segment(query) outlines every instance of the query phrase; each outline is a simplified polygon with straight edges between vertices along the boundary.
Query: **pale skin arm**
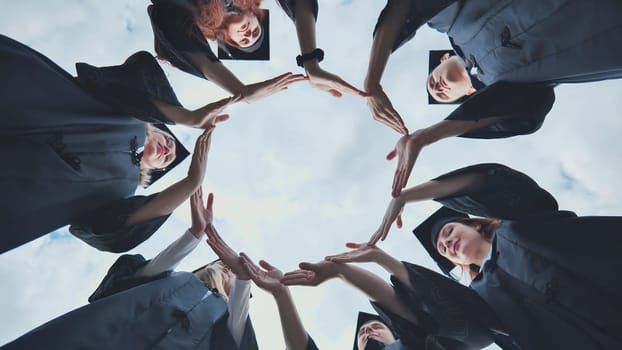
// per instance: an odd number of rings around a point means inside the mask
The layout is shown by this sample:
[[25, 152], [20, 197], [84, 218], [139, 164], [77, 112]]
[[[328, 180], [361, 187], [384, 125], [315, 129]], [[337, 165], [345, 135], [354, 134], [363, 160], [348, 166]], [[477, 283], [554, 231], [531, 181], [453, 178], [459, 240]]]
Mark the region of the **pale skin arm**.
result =
[[406, 185], [418, 156], [422, 148], [446, 138], [457, 136], [497, 123], [510, 117], [491, 117], [473, 121], [469, 120], [465, 121], [457, 120], [444, 120], [429, 127], [415, 131], [409, 135], [405, 135], [399, 139], [394, 149], [387, 155], [387, 159], [391, 160], [398, 156], [398, 162], [394, 177], [392, 188], [392, 196], [397, 197]]
[[389, 232], [390, 226], [397, 218], [401, 222], [401, 213], [406, 203], [415, 202], [457, 195], [479, 188], [485, 184], [485, 177], [481, 174], [472, 174], [466, 173], [438, 180], [432, 180], [402, 191], [400, 195], [392, 199], [386, 211], [381, 224], [377, 231], [373, 234], [368, 244], [373, 246], [380, 240], [385, 240]]
[[304, 75], [300, 74], [293, 74], [289, 72], [267, 80], [251, 84], [244, 84], [225, 66], [222, 63], [209, 60], [207, 57], [198, 55], [190, 55], [190, 59], [195, 66], [199, 68], [205, 77], [233, 95], [238, 96], [239, 94], [241, 100], [250, 103], [273, 94], [287, 89], [288, 85], [305, 79]]
[[322, 261], [314, 264], [308, 263], [300, 263], [300, 270], [298, 270], [286, 273], [282, 281], [284, 284], [293, 285], [303, 285], [316, 286], [329, 279], [337, 277], [341, 279], [366, 295], [368, 299], [376, 302], [392, 312], [416, 324], [417, 322], [416, 318], [400, 300], [391, 285], [376, 275], [366, 270], [354, 265], [334, 262], [332, 261]]
[[385, 69], [392, 51], [393, 44], [397, 38], [400, 29], [408, 14], [412, 2], [408, 0], [393, 0], [391, 6], [387, 9], [386, 18], [392, 19], [386, 21], [378, 29], [375, 34], [372, 45], [368, 67], [367, 75], [365, 79], [364, 86], [365, 90], [368, 94], [368, 105], [374, 119], [390, 127], [401, 134], [408, 134], [408, 130], [399, 114], [393, 107], [391, 102], [381, 86], [381, 80]]
[[394, 276], [411, 289], [413, 288], [407, 271], [404, 265], [399, 261], [376, 246], [370, 246], [365, 243], [352, 243], [350, 242], [345, 245], [352, 250], [347, 252], [326, 257], [325, 260], [337, 263], [366, 262], [374, 262], [381, 266], [386, 271]]
[[[364, 92], [356, 88], [345, 81], [338, 76], [324, 70], [320, 67], [319, 62], [315, 59], [304, 61], [304, 67], [310, 83], [315, 87], [319, 89], [327, 92], [336, 97], [341, 97], [343, 93], [347, 93], [360, 96], [367, 96]], [[316, 35], [315, 20], [311, 1], [307, 0], [296, 0], [295, 23], [301, 53], [309, 53], [317, 48], [316, 39]]]
[[206, 105], [195, 110], [189, 110], [181, 106], [174, 106], [159, 100], [151, 99], [152, 103], [157, 107], [159, 111], [163, 114], [170, 120], [177, 124], [198, 128], [207, 128], [214, 125], [218, 122], [225, 120], [230, 116], [227, 114], [221, 114], [226, 107], [241, 100], [241, 96], [239, 95], [228, 97]]
[[191, 196], [191, 194], [198, 190], [204, 179], [207, 163], [207, 157], [211, 141], [211, 137], [214, 127], [212, 126], [204, 131], [199, 137], [196, 142], [191, 164], [188, 173], [187, 177], [170, 186], [158, 194], [146, 204], [134, 212], [128, 219], [125, 224], [128, 226], [136, 224], [169, 214]]
[[261, 260], [258, 267], [246, 254], [240, 253], [240, 260], [253, 281], [260, 288], [272, 294], [275, 300], [279, 314], [286, 347], [289, 350], [303, 350], [307, 348], [308, 336], [300, 318], [296, 307], [288, 287], [281, 282], [283, 276], [282, 272], [265, 261]]

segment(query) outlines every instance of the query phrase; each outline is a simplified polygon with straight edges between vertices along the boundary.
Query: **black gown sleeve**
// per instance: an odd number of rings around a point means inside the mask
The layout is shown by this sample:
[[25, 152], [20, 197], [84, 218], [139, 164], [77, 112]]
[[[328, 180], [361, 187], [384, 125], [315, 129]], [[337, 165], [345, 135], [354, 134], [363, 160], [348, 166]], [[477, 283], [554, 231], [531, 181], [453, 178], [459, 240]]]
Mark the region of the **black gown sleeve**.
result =
[[76, 68], [78, 75], [76, 79], [77, 83], [100, 100], [114, 108], [149, 123], [157, 123], [173, 124], [152, 102], [152, 98], [175, 106], [181, 106], [163, 71], [152, 55], [145, 51], [140, 51], [129, 57], [122, 65], [102, 67], [95, 67], [85, 63], [77, 63]]
[[481, 119], [492, 117], [509, 117], [499, 122], [464, 134], [458, 137], [487, 139], [496, 138], [502, 138], [533, 133], [540, 128], [546, 116], [551, 109], [555, 99], [553, 86], [546, 84], [497, 82], [480, 90], [470, 97], [448, 116], [445, 120], [477, 121]]
[[[403, 262], [408, 272], [412, 289], [393, 276], [391, 278], [396, 294], [404, 304], [408, 306], [419, 322], [418, 327], [429, 337], [425, 338], [426, 349], [479, 349], [489, 345], [494, 341], [491, 329], [501, 330], [501, 324], [494, 313], [475, 291], [428, 269], [414, 264]], [[413, 327], [399, 326], [395, 329], [405, 329], [399, 333], [402, 342], [409, 341], [413, 336]], [[399, 319], [399, 316], [392, 315], [391, 320]]]
[[117, 253], [124, 252], [132, 249], [152, 236], [157, 230], [168, 218], [170, 214], [159, 217], [132, 225], [125, 225], [128, 218], [137, 210], [158, 194], [153, 194], [149, 196], [134, 196], [129, 198], [116, 201], [96, 210], [91, 214], [71, 224], [69, 231], [74, 235], [88, 244], [99, 250]]
[[[283, 10], [292, 21], [295, 21], [295, 6], [296, 0], [277, 0], [278, 3]], [[313, 13], [316, 20], [317, 20], [318, 14], [318, 2], [317, 0], [313, 0], [312, 6], [313, 8]]]
[[[538, 186], [536, 182], [527, 175], [500, 164], [479, 164], [459, 169], [437, 177], [432, 181], [437, 181], [464, 174], [478, 174], [485, 177], [483, 185], [456, 195], [434, 199], [448, 208], [471, 215], [506, 220], [517, 220], [536, 217], [547, 217], [560, 215], [557, 202], [553, 196], [545, 190]], [[568, 216], [568, 211], [563, 213]]]
[[[408, 16], [402, 25], [397, 38], [393, 45], [392, 51], [395, 51], [405, 43], [413, 38], [416, 32], [416, 30], [445, 8], [458, 0], [412, 0]], [[374, 28], [373, 35], [375, 35], [380, 26], [384, 25], [387, 21], [391, 21], [391, 18], [387, 18], [386, 14], [390, 6], [394, 6], [395, 2], [394, 0], [388, 0], [386, 5], [380, 14], [376, 24]]]
[[202, 33], [194, 21], [194, 14], [196, 10], [191, 0], [152, 0], [153, 4], [148, 7], [148, 12], [151, 22], [154, 35], [154, 42], [155, 50], [159, 57], [163, 58], [179, 69], [185, 72], [196, 76], [200, 78], [206, 79], [200, 69], [193, 64], [188, 55], [195, 55], [204, 56], [209, 60], [213, 62], [219, 62]]

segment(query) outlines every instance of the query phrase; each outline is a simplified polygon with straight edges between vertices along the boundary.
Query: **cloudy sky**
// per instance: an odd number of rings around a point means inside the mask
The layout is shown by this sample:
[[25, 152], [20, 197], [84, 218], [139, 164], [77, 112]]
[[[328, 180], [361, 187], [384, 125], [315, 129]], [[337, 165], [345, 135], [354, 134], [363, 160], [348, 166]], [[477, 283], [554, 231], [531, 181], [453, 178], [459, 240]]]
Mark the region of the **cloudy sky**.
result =
[[[300, 261], [318, 261], [326, 255], [343, 251], [346, 241], [366, 241], [378, 226], [389, 198], [395, 164], [384, 160], [399, 136], [387, 127], [373, 121], [363, 99], [351, 96], [336, 99], [302, 82], [277, 95], [250, 105], [240, 103], [227, 109], [232, 118], [215, 130], [204, 191], [215, 192], [215, 225], [231, 246], [256, 258], [264, 258], [285, 271], [295, 269]], [[620, 153], [622, 126], [622, 82], [610, 81], [590, 84], [561, 86], [556, 89], [557, 102], [538, 134], [501, 140], [447, 139], [424, 150], [409, 181], [410, 186], [459, 167], [482, 162], [500, 162], [527, 173], [556, 196], [562, 208], [574, 210], [581, 215], [620, 215], [622, 187], [617, 180], [622, 168]], [[82, 61], [97, 65], [115, 65], [137, 50], [152, 50], [153, 38], [144, 0], [117, 0], [112, 2], [88, 0], [18, 1], [0, 0], [0, 32], [39, 50], [73, 74], [75, 62]], [[117, 255], [94, 250], [62, 229], [0, 256], [0, 345], [57, 316], [84, 304]], [[385, 1], [321, 0], [317, 34], [318, 44], [327, 54], [322, 66], [361, 88], [365, 76], [373, 26]], [[382, 84], [411, 131], [443, 119], [453, 107], [428, 105], [424, 89], [428, 50], [448, 48], [446, 37], [423, 27], [415, 38], [392, 56]], [[351, 347], [357, 310], [372, 310], [363, 296], [337, 280], [316, 288], [293, 288], [293, 294], [306, 327], [323, 349], [347, 349]], [[299, 53], [293, 25], [272, 0], [264, 1], [271, 11], [272, 59], [268, 62], [226, 62], [243, 82], [261, 81], [288, 71], [300, 72], [293, 58]], [[405, 230], [394, 229], [381, 247], [400, 259], [436, 268], [409, 231], [439, 206], [434, 203], [417, 203], [405, 208]], [[251, 312], [261, 349], [284, 349], [275, 306], [271, 298], [254, 287]], [[187, 107], [196, 107], [227, 96], [212, 83], [181, 73], [168, 65], [163, 66], [180, 99]], [[150, 258], [181, 234], [191, 223], [187, 204], [179, 208], [153, 238], [131, 251]], [[207, 245], [202, 245], [180, 265], [179, 270], [190, 270], [215, 258]], [[186, 174], [188, 160], [149, 190], [160, 190]], [[189, 150], [200, 131], [175, 126]]]

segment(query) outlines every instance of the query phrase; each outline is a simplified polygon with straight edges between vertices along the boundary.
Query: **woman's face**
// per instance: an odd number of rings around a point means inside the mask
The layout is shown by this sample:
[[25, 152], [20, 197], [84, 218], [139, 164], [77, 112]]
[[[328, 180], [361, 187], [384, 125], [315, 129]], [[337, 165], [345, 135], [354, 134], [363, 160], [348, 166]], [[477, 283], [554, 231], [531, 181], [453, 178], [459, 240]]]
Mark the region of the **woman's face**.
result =
[[262, 28], [258, 19], [251, 11], [245, 11], [241, 16], [240, 20], [229, 24], [227, 28], [227, 35], [231, 41], [232, 41], [239, 47], [245, 48], [253, 45], [257, 41], [261, 34]]
[[374, 320], [366, 323], [361, 326], [357, 334], [357, 344], [359, 349], [363, 350], [367, 344], [369, 337], [383, 343], [388, 344], [395, 342], [395, 339], [392, 333], [384, 323]]
[[429, 74], [427, 85], [428, 91], [433, 98], [439, 102], [452, 102], [464, 96], [474, 92], [472, 85], [467, 72], [459, 58], [456, 56], [449, 57], [447, 53], [441, 59], [441, 63]]
[[488, 254], [490, 247], [490, 243], [484, 239], [478, 231], [481, 226], [477, 222], [473, 226], [458, 222], [450, 222], [443, 226], [440, 231], [437, 242], [437, 249], [440, 254], [452, 262], [457, 264], [466, 265], [474, 263], [480, 265]]
[[216, 264], [220, 265], [222, 275], [223, 285], [225, 292], [229, 295], [234, 279], [235, 281], [235, 276], [232, 272], [230, 268], [221, 261], [218, 261]]
[[148, 169], [159, 169], [164, 168], [169, 165], [175, 160], [176, 154], [176, 145], [174, 139], [171, 138], [159, 132], [151, 132], [147, 137], [145, 142], [143, 154], [141, 161], [141, 167]]

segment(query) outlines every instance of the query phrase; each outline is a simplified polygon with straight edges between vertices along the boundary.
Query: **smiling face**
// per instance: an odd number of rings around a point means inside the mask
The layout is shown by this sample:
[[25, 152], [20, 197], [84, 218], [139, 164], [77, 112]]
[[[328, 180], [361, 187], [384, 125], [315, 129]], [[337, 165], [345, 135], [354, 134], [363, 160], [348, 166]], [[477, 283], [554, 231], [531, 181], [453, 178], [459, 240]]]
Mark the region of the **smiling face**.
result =
[[141, 161], [141, 168], [146, 169], [162, 169], [169, 165], [175, 160], [176, 154], [176, 144], [173, 138], [157, 130], [148, 133], [145, 142], [143, 154]]
[[436, 248], [441, 255], [456, 264], [463, 265], [476, 264], [480, 266], [490, 250], [491, 244], [480, 234], [479, 230], [482, 226], [478, 223], [474, 223], [470, 225], [458, 222], [451, 222], [444, 225], [441, 229], [438, 236]]
[[250, 11], [243, 12], [239, 21], [229, 23], [226, 32], [228, 39], [238, 47], [244, 48], [252, 46], [259, 38], [262, 32], [262, 27], [257, 17]]
[[395, 342], [395, 339], [392, 333], [389, 329], [384, 323], [375, 320], [364, 323], [360, 328], [357, 334], [357, 341], [358, 349], [363, 350], [367, 344], [369, 338], [374, 339], [383, 343], [388, 344]]
[[459, 58], [456, 56], [449, 57], [446, 53], [441, 59], [441, 63], [431, 72], [428, 78], [427, 87], [429, 93], [437, 102], [453, 102], [466, 95], [470, 95], [475, 91], [472, 86], [468, 73]]

